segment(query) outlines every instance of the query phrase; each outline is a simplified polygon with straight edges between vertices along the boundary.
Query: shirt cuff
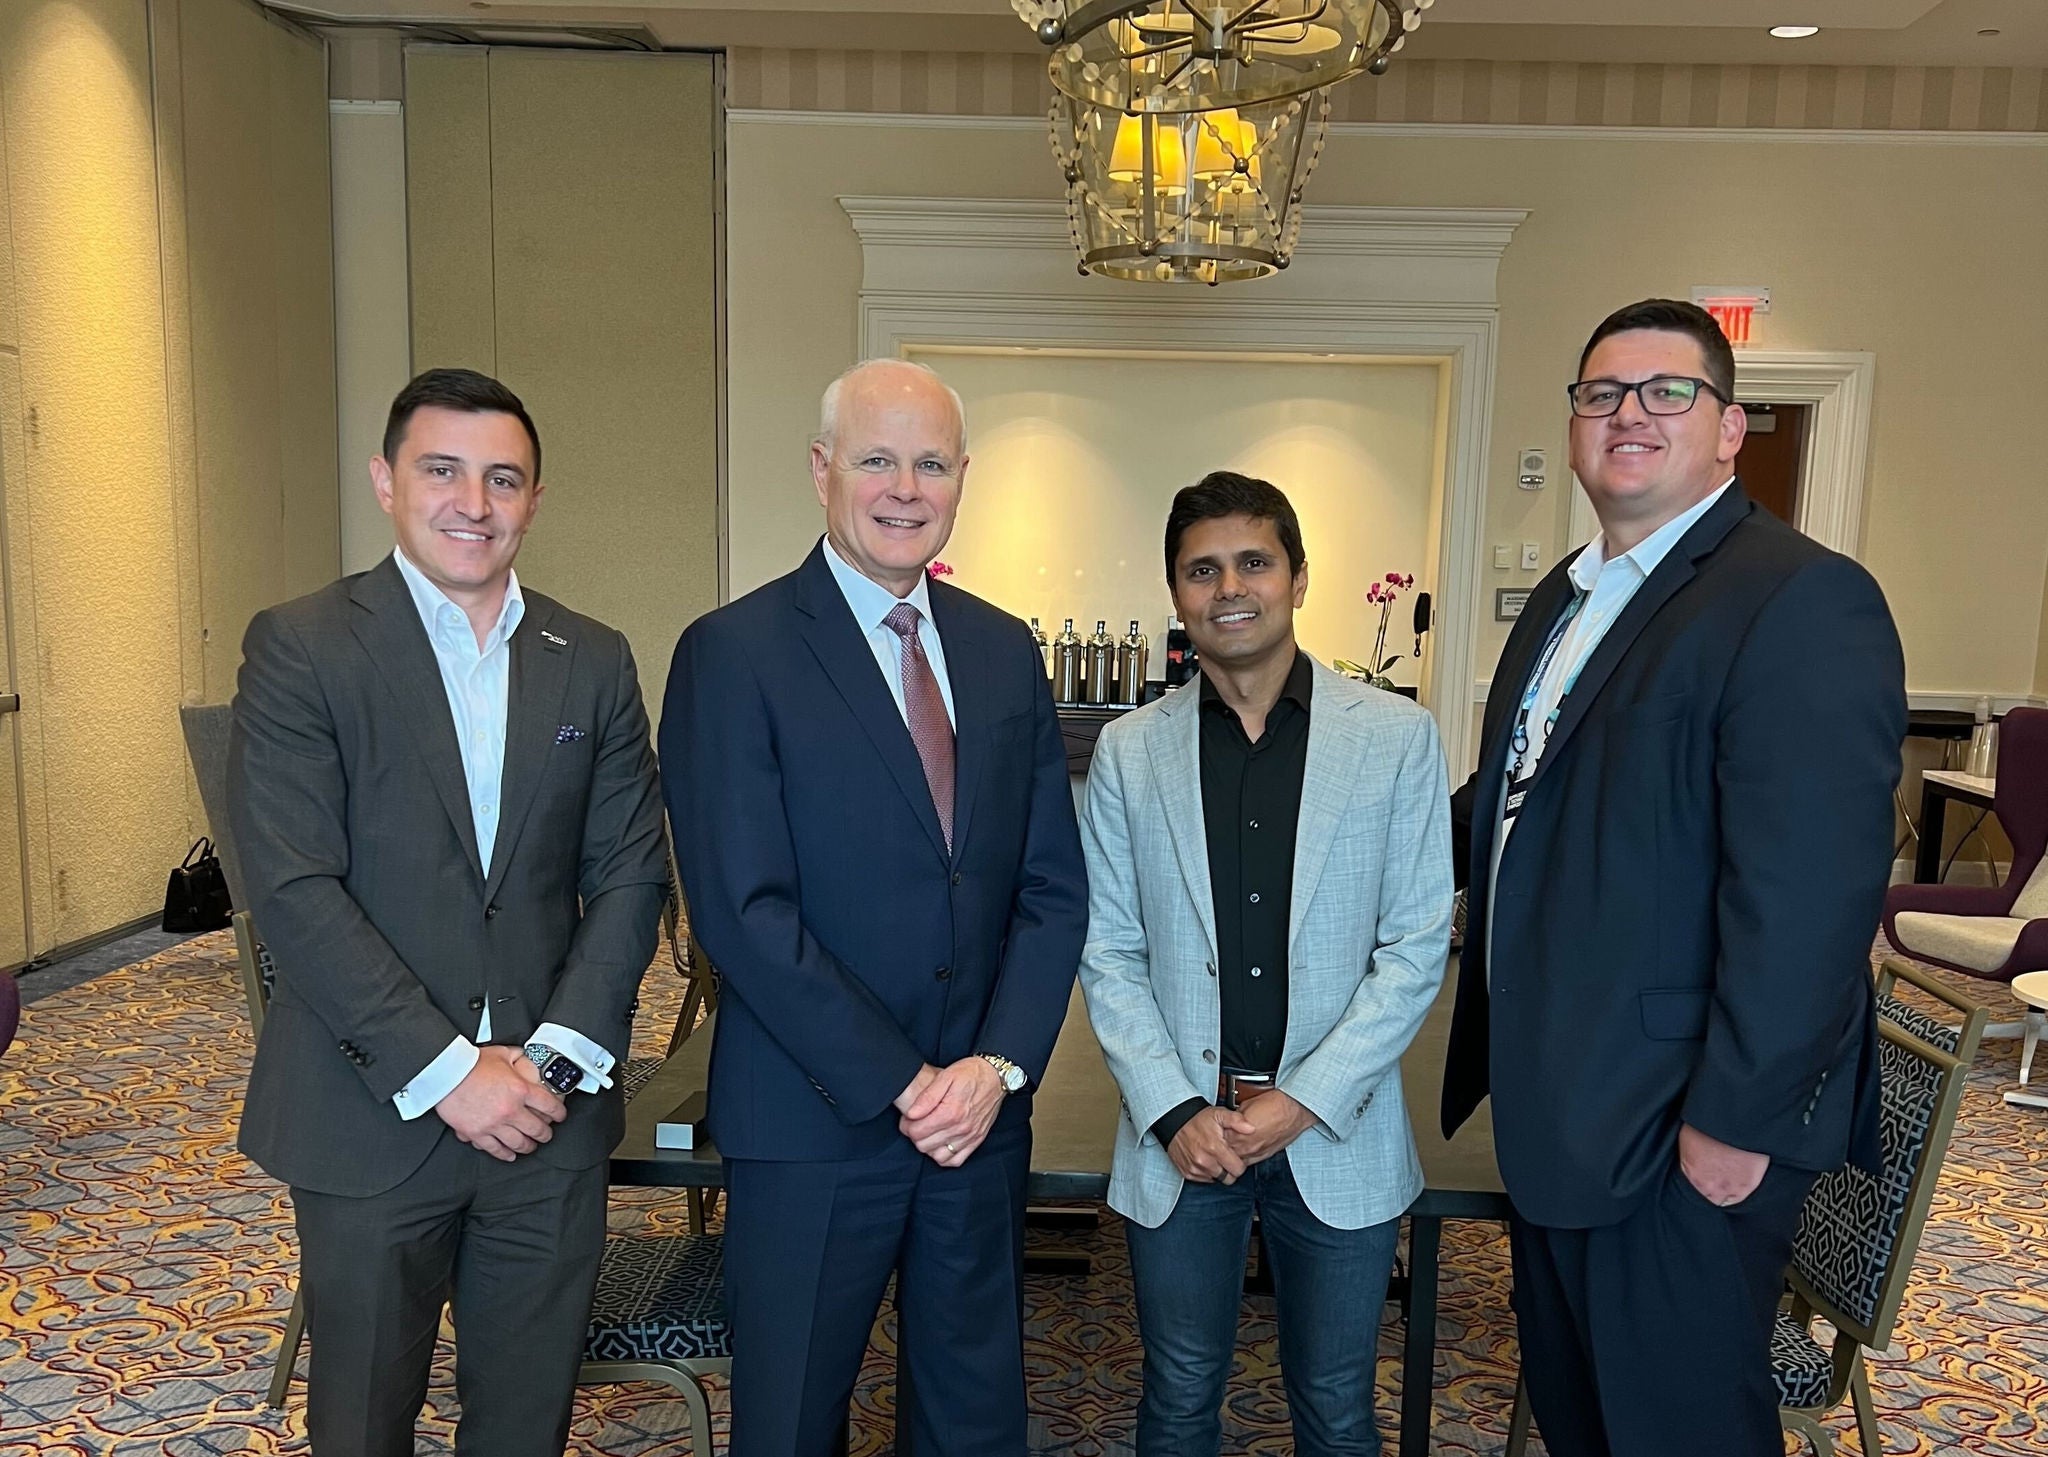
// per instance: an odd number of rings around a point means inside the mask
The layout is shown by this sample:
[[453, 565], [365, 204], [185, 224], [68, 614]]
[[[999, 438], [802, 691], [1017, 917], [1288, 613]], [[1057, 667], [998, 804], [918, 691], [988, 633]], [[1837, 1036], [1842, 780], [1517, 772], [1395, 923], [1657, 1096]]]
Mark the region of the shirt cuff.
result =
[[431, 1111], [469, 1075], [480, 1059], [479, 1048], [465, 1038], [457, 1035], [437, 1057], [393, 1096], [392, 1100], [403, 1120], [411, 1121]]
[[1211, 1105], [1199, 1096], [1187, 1100], [1160, 1117], [1152, 1126], [1152, 1132], [1162, 1146], [1169, 1146], [1176, 1135], [1198, 1113]]
[[613, 1085], [609, 1076], [617, 1060], [604, 1048], [571, 1029], [553, 1022], [545, 1022], [535, 1029], [528, 1041], [545, 1045], [570, 1058], [585, 1074], [575, 1091], [594, 1092]]

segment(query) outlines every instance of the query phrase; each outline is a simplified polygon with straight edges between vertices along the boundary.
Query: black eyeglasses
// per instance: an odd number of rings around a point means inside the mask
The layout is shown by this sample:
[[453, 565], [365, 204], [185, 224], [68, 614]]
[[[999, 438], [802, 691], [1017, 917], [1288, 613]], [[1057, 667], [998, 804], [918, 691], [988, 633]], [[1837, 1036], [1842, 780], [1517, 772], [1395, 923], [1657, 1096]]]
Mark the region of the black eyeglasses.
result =
[[1662, 416], [1682, 415], [1692, 410], [1703, 389], [1732, 404], [1711, 382], [1699, 378], [1678, 376], [1658, 376], [1634, 383], [1611, 379], [1585, 380], [1566, 386], [1573, 413], [1582, 418], [1604, 418], [1616, 414], [1629, 393], [1635, 393], [1643, 410], [1648, 414]]

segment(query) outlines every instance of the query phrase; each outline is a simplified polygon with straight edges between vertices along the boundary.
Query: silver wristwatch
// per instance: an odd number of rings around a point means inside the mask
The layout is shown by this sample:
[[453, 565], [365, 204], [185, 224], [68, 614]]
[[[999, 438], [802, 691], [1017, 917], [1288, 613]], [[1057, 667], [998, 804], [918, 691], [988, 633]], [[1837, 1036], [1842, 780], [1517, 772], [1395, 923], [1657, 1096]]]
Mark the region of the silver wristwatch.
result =
[[1023, 1068], [996, 1053], [982, 1053], [977, 1055], [997, 1072], [1006, 1095], [1016, 1093], [1024, 1089], [1028, 1080]]
[[541, 1082], [559, 1097], [565, 1098], [580, 1085], [584, 1074], [580, 1066], [567, 1056], [544, 1044], [536, 1042], [525, 1044], [524, 1053], [539, 1070]]

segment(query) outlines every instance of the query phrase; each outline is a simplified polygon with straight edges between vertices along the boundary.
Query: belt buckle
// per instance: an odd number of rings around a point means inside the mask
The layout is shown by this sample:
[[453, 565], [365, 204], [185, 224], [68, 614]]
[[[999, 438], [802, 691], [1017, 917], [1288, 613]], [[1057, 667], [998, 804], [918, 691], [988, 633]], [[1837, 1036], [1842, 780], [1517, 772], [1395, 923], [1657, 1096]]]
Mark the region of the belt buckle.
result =
[[1226, 1071], [1221, 1074], [1220, 1106], [1236, 1112], [1242, 1106], [1239, 1092], [1240, 1084], [1255, 1091], [1271, 1090], [1275, 1082], [1275, 1075], [1270, 1073], [1235, 1073]]

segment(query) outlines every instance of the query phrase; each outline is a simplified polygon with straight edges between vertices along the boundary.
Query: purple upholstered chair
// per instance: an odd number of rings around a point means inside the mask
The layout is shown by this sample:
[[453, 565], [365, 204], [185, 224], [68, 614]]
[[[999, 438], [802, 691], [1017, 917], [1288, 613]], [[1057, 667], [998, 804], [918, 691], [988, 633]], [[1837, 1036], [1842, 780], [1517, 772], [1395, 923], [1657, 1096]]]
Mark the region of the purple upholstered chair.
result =
[[[2014, 708], [2002, 719], [1994, 810], [2014, 849], [2006, 882], [1996, 887], [1907, 884], [1892, 887], [1886, 897], [1883, 929], [1892, 946], [1910, 957], [1974, 977], [2006, 984], [2025, 972], [2048, 970], [2048, 826], [2048, 709]], [[1986, 1029], [1986, 1036], [2019, 1036], [2020, 1023], [2003, 1023]]]
[[18, 1028], [20, 1011], [20, 994], [14, 976], [7, 972], [0, 972], [0, 1054], [4, 1054], [10, 1045]]

